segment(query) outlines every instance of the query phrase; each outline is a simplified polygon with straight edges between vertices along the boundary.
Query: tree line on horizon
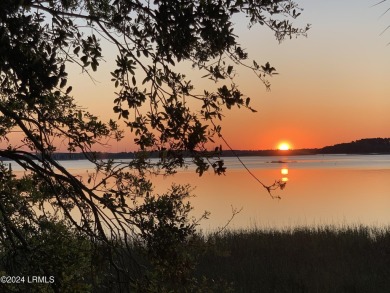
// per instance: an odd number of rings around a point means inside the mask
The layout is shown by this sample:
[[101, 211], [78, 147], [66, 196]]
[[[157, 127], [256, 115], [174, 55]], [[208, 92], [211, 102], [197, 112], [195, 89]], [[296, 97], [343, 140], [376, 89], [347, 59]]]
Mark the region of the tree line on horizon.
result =
[[[315, 148], [293, 149], [285, 151], [277, 150], [225, 150], [219, 151], [219, 156], [224, 157], [247, 156], [267, 156], [290, 155], [304, 155], [327, 154], [386, 154], [390, 153], [390, 138], [367, 138], [345, 143], [341, 143], [330, 146], [326, 146], [321, 148]], [[94, 154], [97, 158], [102, 160], [113, 159], [133, 159], [137, 157], [137, 152], [95, 152]], [[84, 153], [79, 153], [59, 152], [52, 155], [55, 160], [84, 160], [88, 158]], [[148, 152], [148, 158], [160, 158], [160, 152]], [[191, 156], [190, 152], [184, 153], [184, 157], [189, 157]], [[0, 157], [0, 160], [9, 161], [5, 158]]]

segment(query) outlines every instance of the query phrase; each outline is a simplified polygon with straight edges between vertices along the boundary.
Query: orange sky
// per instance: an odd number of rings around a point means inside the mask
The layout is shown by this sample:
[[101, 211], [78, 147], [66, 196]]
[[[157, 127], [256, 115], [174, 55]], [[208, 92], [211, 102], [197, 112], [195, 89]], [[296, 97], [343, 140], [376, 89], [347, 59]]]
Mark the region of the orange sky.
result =
[[[236, 18], [237, 27], [236, 32], [241, 38], [242, 47], [246, 48], [251, 58], [264, 65], [268, 60], [280, 74], [271, 79], [272, 91], [267, 93], [262, 83], [249, 71], [241, 68], [238, 72], [237, 83], [242, 91], [248, 94], [257, 113], [241, 110], [226, 111], [226, 118], [223, 124], [223, 135], [235, 149], [275, 149], [281, 141], [287, 141], [295, 148], [307, 148], [318, 147], [370, 137], [390, 137], [390, 46], [385, 45], [390, 42], [390, 30], [382, 35], [378, 35], [390, 24], [390, 14], [379, 17], [387, 8], [386, 4], [370, 8], [375, 1], [357, 0], [336, 1], [306, 0], [297, 2], [305, 9], [299, 21], [302, 25], [309, 22], [312, 26], [308, 38], [301, 37], [278, 44], [270, 31], [263, 27], [255, 27], [248, 31], [245, 18]], [[73, 85], [73, 93], [78, 104], [87, 108], [104, 120], [117, 117], [112, 111], [114, 95], [110, 72], [113, 67], [111, 62], [116, 56], [110, 56], [110, 49], [102, 53], [106, 61], [94, 76], [97, 81], [95, 84], [78, 69], [71, 72], [69, 84]], [[135, 149], [130, 136], [118, 144], [112, 141], [112, 146], [104, 151], [129, 151]], [[187, 67], [187, 74], [201, 93], [205, 84], [213, 86]]]
[[[259, 59], [267, 60], [278, 69], [280, 75], [272, 78], [272, 93], [266, 93], [260, 86], [254, 87], [255, 79], [242, 75], [242, 89], [247, 88], [256, 101], [255, 107], [260, 111], [254, 115], [234, 113], [225, 124], [225, 136], [234, 143], [235, 148], [258, 148], [262, 149], [273, 148], [282, 140], [290, 141], [294, 148], [317, 147], [369, 137], [390, 137], [390, 47], [385, 45], [390, 41], [390, 31], [379, 37], [380, 32], [390, 24], [390, 17], [385, 16], [378, 19], [387, 7], [379, 6], [370, 8], [370, 1], [298, 1], [305, 9], [302, 20], [313, 25], [308, 38], [288, 40], [279, 45], [271, 40], [270, 34], [260, 29], [244, 35], [244, 39], [248, 42], [248, 51], [252, 56], [257, 55]], [[242, 126], [245, 130], [246, 136], [239, 131]], [[253, 38], [253, 34], [259, 34], [259, 38]]]
[[[244, 110], [227, 111], [223, 127], [224, 136], [235, 149], [273, 149], [282, 141], [287, 141], [295, 148], [318, 147], [370, 137], [390, 137], [390, 83], [388, 79], [390, 75], [390, 46], [385, 46], [390, 40], [390, 32], [379, 35], [390, 22], [388, 15], [378, 17], [388, 8], [383, 5], [370, 8], [370, 1], [359, 0], [339, 1], [298, 1], [304, 10], [299, 23], [311, 23], [312, 27], [307, 38], [291, 39], [279, 44], [266, 28], [258, 27], [247, 30], [244, 18], [236, 18], [237, 33], [241, 38], [243, 47], [247, 49], [250, 57], [262, 64], [268, 61], [281, 73], [271, 79], [272, 87], [271, 92], [266, 92], [264, 87], [249, 70], [239, 69], [237, 82], [243, 92], [247, 93], [252, 99], [253, 107], [259, 111], [253, 114]], [[100, 82], [96, 85], [87, 80], [75, 84], [74, 93], [80, 104], [87, 106], [90, 110], [104, 118], [108, 117], [112, 108], [113, 90], [109, 80], [110, 60], [108, 55], [107, 60], [95, 78]], [[205, 85], [213, 86], [190, 69], [186, 69], [197, 88], [201, 91]], [[122, 151], [132, 149], [131, 137], [118, 144], [114, 143], [111, 151]]]

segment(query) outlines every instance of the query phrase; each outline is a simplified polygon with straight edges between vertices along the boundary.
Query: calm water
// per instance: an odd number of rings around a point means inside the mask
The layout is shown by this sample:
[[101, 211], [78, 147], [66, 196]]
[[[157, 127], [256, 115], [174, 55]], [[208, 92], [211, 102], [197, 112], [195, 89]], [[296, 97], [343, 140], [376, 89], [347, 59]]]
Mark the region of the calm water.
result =
[[[224, 225], [231, 216], [232, 207], [243, 210], [233, 219], [230, 228], [277, 228], [318, 225], [373, 225], [377, 226], [390, 225], [390, 155], [316, 155], [314, 156], [265, 157], [243, 157], [242, 159], [250, 170], [265, 184], [269, 185], [280, 179], [287, 182], [286, 188], [282, 191], [275, 191], [273, 195], [279, 195], [281, 200], [272, 199], [264, 188], [250, 176], [236, 158], [225, 158], [225, 163], [228, 168], [226, 175], [218, 176], [210, 172], [200, 177], [195, 174], [193, 166], [181, 171], [176, 175], [166, 178], [154, 178], [157, 192], [163, 192], [173, 183], [189, 183], [196, 188], [193, 193], [197, 196], [190, 200], [195, 208], [193, 216], [199, 216], [204, 210], [211, 211], [210, 219], [202, 222], [200, 228], [207, 231], [214, 230]], [[88, 161], [62, 161], [64, 166], [79, 174], [85, 174], [86, 169], [92, 169], [92, 165]]]
[[202, 224], [202, 228], [206, 230], [212, 230], [224, 225], [231, 215], [232, 208], [243, 209], [235, 218], [231, 225], [232, 228], [251, 228], [255, 227], [270, 228], [279, 228], [299, 226], [324, 225], [354, 225], [359, 224], [381, 226], [390, 224], [390, 155], [318, 155], [314, 156], [266, 157], [247, 157], [241, 158], [254, 174], [267, 186], [280, 179], [287, 181], [286, 188], [282, 191], [278, 190], [273, 193], [280, 196], [281, 200], [272, 199], [263, 187], [252, 178], [235, 158], [225, 158], [228, 169], [226, 176], [217, 176], [209, 173], [199, 179], [189, 170], [181, 173], [176, 176], [159, 182], [160, 186], [165, 188], [172, 182], [188, 182], [197, 187], [194, 192], [198, 196], [192, 201], [197, 210], [207, 210], [211, 212], [211, 218]]

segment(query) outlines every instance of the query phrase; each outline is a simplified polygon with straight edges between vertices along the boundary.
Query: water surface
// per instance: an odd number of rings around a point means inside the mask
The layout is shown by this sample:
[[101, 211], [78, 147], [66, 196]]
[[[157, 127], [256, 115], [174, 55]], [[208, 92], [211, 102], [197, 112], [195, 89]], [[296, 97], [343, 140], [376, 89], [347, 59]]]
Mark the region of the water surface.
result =
[[[311, 155], [313, 156], [265, 157], [243, 157], [242, 160], [252, 173], [266, 185], [270, 185], [276, 180], [282, 180], [287, 182], [285, 189], [276, 191], [272, 194], [280, 196], [280, 200], [271, 198], [263, 187], [250, 175], [236, 158], [229, 157], [224, 159], [228, 169], [225, 175], [219, 176], [209, 172], [200, 177], [196, 174], [193, 166], [179, 171], [176, 175], [165, 178], [159, 177], [153, 178], [156, 192], [164, 192], [173, 183], [185, 184], [190, 183], [195, 188], [193, 193], [197, 196], [191, 199], [194, 208], [193, 216], [199, 216], [206, 210], [211, 212], [210, 219], [202, 222], [200, 228], [207, 231], [214, 230], [225, 225], [232, 213], [232, 209], [243, 209], [234, 219], [231, 224], [230, 228], [279, 228], [301, 226], [326, 225], [363, 225], [388, 226], [390, 222], [390, 155]], [[89, 162], [84, 160], [77, 161], [62, 161], [61, 164], [76, 174], [85, 175], [87, 170], [92, 171], [94, 166]], [[13, 170], [20, 171], [17, 166], [13, 165]]]
[[280, 200], [272, 199], [264, 188], [250, 176], [236, 158], [224, 158], [228, 169], [226, 175], [220, 176], [208, 173], [199, 178], [191, 170], [183, 171], [171, 178], [158, 180], [158, 187], [162, 190], [173, 182], [183, 183], [189, 182], [196, 187], [194, 193], [198, 196], [192, 200], [198, 214], [202, 210], [207, 210], [211, 212], [211, 218], [202, 224], [202, 229], [211, 230], [223, 226], [230, 217], [232, 208], [242, 209], [231, 224], [231, 228], [279, 228], [301, 226], [324, 225], [368, 225], [382, 226], [390, 224], [390, 155], [315, 155], [313, 156], [266, 157], [246, 157], [242, 158], [247, 167], [266, 185], [270, 185], [276, 180], [282, 180], [287, 182], [285, 189], [276, 191], [272, 194], [280, 196]]

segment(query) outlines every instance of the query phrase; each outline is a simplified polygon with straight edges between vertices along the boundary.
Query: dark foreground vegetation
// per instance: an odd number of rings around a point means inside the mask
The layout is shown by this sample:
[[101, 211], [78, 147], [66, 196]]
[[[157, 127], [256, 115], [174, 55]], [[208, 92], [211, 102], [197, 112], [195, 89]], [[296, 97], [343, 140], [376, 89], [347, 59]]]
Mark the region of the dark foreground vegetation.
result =
[[[133, 244], [131, 253], [126, 249], [115, 257], [124, 266], [134, 263], [134, 258], [139, 266], [132, 266], [133, 275], [132, 279], [118, 275], [118, 281], [112, 284], [110, 274], [117, 272], [104, 260], [105, 250], [101, 247], [97, 250], [92, 248], [89, 243], [77, 237], [58, 231], [56, 238], [61, 238], [68, 246], [63, 250], [59, 247], [52, 247], [52, 251], [46, 251], [48, 255], [55, 252], [58, 256], [58, 260], [51, 264], [51, 270], [59, 272], [62, 283], [60, 291], [53, 289], [49, 279], [44, 284], [31, 282], [31, 276], [36, 274], [41, 275], [45, 273], [29, 271], [34, 264], [23, 262], [23, 255], [9, 256], [1, 254], [1, 275], [5, 275], [7, 264], [3, 262], [8, 258], [14, 258], [13, 264], [21, 264], [13, 270], [25, 275], [24, 284], [0, 284], [2, 292], [129, 292], [155, 292], [314, 292], [390, 292], [390, 228], [370, 228], [360, 227], [337, 228], [333, 227], [288, 229], [284, 230], [262, 230], [226, 231], [218, 234], [198, 235], [185, 243], [187, 245], [179, 245], [159, 251], [151, 251], [161, 255], [148, 258], [149, 248]], [[46, 258], [37, 258], [36, 262], [45, 262]], [[55, 242], [57, 240], [41, 239], [43, 241]]]
[[198, 274], [216, 279], [221, 278], [233, 283], [233, 292], [390, 292], [390, 229], [375, 229], [364, 227], [352, 227], [339, 229], [332, 227], [324, 228], [303, 228], [283, 231], [273, 230], [264, 231], [260, 230], [252, 231], [227, 232], [220, 235], [210, 236], [207, 241], [213, 244], [201, 258], [198, 267]]

